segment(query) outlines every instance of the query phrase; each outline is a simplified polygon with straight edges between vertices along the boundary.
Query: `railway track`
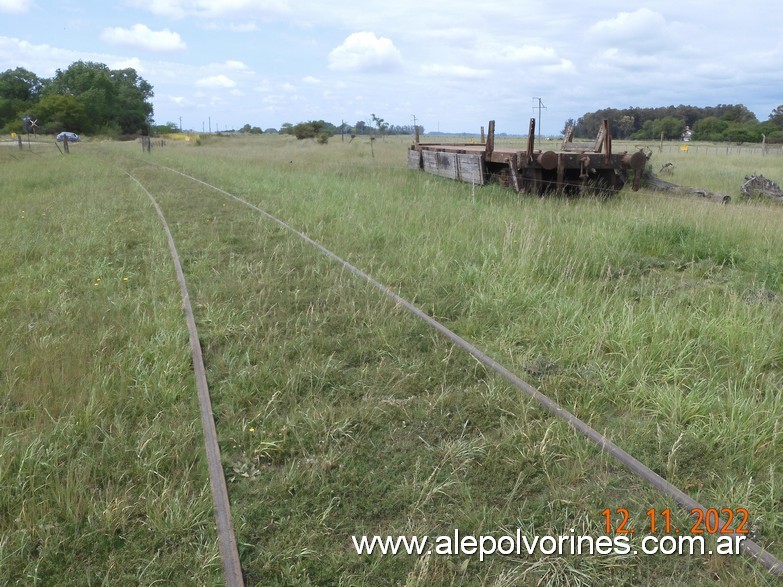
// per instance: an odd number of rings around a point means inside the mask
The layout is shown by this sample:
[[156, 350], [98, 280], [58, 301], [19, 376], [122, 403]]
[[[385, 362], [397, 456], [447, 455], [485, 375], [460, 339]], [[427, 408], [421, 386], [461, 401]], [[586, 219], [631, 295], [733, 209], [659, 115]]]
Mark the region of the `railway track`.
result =
[[[524, 393], [623, 465], [632, 473], [665, 496], [672, 499], [690, 515], [707, 515], [708, 509], [679, 488], [670, 483], [609, 439], [469, 342], [375, 279], [294, 227], [244, 199], [198, 178], [178, 170], [153, 163], [157, 168], [180, 176], [217, 192], [251, 209], [302, 240], [360, 279], [371, 285], [393, 301], [516, 388]], [[184, 276], [172, 235], [163, 212], [154, 197], [140, 181], [129, 172], [124, 172], [145, 192], [164, 226], [181, 291], [189, 333], [209, 467], [220, 547], [226, 585], [244, 585], [231, 518], [230, 508], [217, 440], [215, 426], [197, 331]], [[742, 553], [756, 561], [775, 577], [783, 578], [783, 562], [743, 534]]]
[[180, 289], [189, 336], [195, 381], [198, 394], [200, 413], [217, 529], [219, 546], [226, 587], [242, 587], [244, 583], [236, 542], [231, 515], [230, 503], [223, 469], [209, 391], [199, 338], [186, 281], [174, 240], [167, 221], [156, 199], [134, 176], [126, 172], [129, 177], [142, 189], [149, 199], [162, 223]]

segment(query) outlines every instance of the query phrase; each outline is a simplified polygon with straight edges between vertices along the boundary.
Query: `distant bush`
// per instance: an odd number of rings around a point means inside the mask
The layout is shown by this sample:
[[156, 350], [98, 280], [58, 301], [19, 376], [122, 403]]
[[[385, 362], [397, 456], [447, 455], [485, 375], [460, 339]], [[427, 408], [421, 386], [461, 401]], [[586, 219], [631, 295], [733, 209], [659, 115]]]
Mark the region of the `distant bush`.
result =
[[311, 138], [316, 139], [321, 144], [325, 144], [334, 133], [329, 129], [324, 121], [310, 121], [308, 122], [303, 122], [293, 126], [292, 131], [294, 135], [299, 140]]

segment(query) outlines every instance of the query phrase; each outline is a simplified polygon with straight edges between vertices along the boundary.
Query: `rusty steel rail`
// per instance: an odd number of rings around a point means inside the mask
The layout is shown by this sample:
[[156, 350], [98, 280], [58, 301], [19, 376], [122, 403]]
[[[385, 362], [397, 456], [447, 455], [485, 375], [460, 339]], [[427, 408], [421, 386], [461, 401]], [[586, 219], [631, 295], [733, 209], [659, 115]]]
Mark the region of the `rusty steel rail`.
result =
[[201, 419], [217, 528], [219, 546], [226, 587], [244, 587], [244, 581], [235, 538], [226, 483], [224, 475], [209, 391], [200, 343], [184, 274], [172, 234], [161, 208], [153, 196], [132, 174], [124, 172], [141, 188], [150, 200], [164, 228], [180, 289], [189, 335], [193, 367], [199, 402]]
[[[300, 231], [257, 206], [227, 191], [175, 169], [155, 164], [162, 168], [210, 188], [252, 209], [303, 240], [347, 270], [367, 282], [435, 330], [545, 408], [552, 414], [566, 423], [625, 466], [630, 471], [666, 496], [672, 499], [691, 516], [697, 510], [706, 516], [707, 508], [659, 475], [589, 425], [526, 382], [482, 351], [372, 277]], [[783, 562], [744, 535], [726, 534], [726, 536], [742, 536], [741, 548], [744, 554], [756, 560], [774, 576], [783, 579]]]

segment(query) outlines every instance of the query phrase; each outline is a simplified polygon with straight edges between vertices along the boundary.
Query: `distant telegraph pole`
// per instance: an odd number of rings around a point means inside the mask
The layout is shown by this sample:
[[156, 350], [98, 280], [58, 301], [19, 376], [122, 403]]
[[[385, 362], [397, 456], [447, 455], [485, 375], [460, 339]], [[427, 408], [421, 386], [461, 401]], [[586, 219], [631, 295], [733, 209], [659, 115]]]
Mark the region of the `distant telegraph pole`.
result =
[[538, 108], [538, 140], [540, 144], [541, 138], [541, 110], [548, 108], [542, 103], [542, 99], [539, 97], [532, 97], [533, 100], [537, 101], [537, 107], [535, 104], [533, 107], [534, 109]]

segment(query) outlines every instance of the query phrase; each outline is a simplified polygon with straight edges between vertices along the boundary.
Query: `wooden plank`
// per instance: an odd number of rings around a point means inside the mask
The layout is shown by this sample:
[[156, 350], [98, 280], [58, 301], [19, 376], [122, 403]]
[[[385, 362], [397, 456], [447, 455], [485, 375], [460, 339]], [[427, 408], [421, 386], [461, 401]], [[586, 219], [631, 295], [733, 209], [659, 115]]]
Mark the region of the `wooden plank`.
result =
[[408, 167], [411, 169], [422, 169], [422, 160], [421, 153], [417, 150], [411, 148], [408, 152]]
[[468, 183], [479, 185], [484, 185], [485, 181], [484, 176], [484, 170], [483, 159], [480, 155], [468, 154], [462, 154], [457, 156], [459, 171], [459, 179]]
[[527, 141], [527, 147], [526, 151], [525, 164], [532, 162], [533, 158], [534, 141], [536, 124], [535, 122], [535, 118], [530, 118], [529, 129]]
[[458, 179], [459, 177], [457, 154], [445, 152], [440, 152], [422, 151], [424, 170], [432, 174], [453, 179]]
[[595, 148], [594, 143], [576, 143], [570, 142], [565, 144], [561, 150], [567, 152], [574, 152], [578, 153], [589, 152], [595, 152]]
[[600, 153], [605, 142], [604, 140], [607, 135], [607, 123], [605, 120], [599, 129], [593, 147], [593, 152]]
[[517, 193], [521, 188], [517, 172], [517, 157], [513, 155], [509, 161], [509, 169], [511, 180], [511, 185]]
[[486, 153], [488, 157], [491, 156], [494, 150], [495, 126], [495, 120], [490, 120], [488, 124], [488, 133], [486, 139]]

